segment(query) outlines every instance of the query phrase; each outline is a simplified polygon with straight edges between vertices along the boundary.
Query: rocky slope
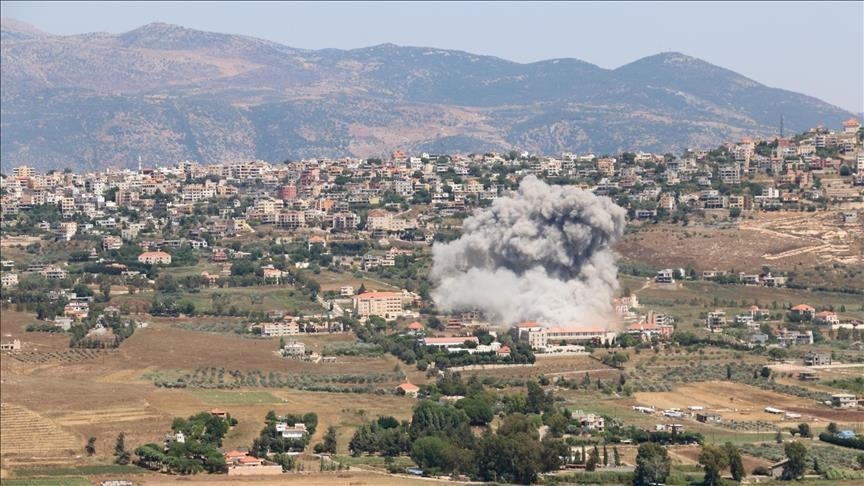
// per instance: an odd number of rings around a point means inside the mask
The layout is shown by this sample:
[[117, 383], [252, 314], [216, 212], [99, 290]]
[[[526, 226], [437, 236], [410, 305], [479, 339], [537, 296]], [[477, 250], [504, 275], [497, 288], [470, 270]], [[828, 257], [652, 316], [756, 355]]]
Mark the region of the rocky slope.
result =
[[675, 151], [694, 146], [710, 146], [746, 135], [775, 134], [781, 113], [789, 132], [807, 129], [820, 123], [835, 127], [851, 114], [812, 97], [767, 87], [733, 72], [678, 53], [657, 54], [610, 71], [573, 58], [522, 64], [463, 52], [388, 44], [355, 50], [301, 50], [250, 37], [203, 32], [157, 22], [120, 35], [97, 33], [69, 36], [50, 35], [23, 23], [2, 19], [1, 122], [3, 170], [24, 163], [38, 168], [134, 166], [140, 155], [147, 165], [170, 164], [184, 159], [213, 162], [254, 157], [274, 161], [316, 155], [381, 155], [395, 149], [466, 152], [517, 148], [542, 153], [633, 150]]

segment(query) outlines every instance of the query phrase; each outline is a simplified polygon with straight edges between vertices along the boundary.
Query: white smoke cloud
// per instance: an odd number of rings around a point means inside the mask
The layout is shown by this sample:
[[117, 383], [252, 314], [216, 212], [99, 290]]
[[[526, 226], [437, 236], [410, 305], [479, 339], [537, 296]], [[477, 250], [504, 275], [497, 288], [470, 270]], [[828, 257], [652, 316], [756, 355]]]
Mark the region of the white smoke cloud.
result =
[[615, 257], [610, 245], [622, 235], [625, 224], [625, 211], [611, 200], [574, 187], [548, 185], [533, 176], [527, 176], [513, 195], [496, 199], [490, 208], [479, 210], [463, 222], [463, 234], [457, 241], [434, 245], [431, 277], [436, 286], [431, 295], [441, 311], [452, 312], [479, 309], [493, 322], [509, 324], [530, 320], [553, 326], [589, 325], [595, 327], [605, 325], [614, 313], [610, 303], [618, 287]]

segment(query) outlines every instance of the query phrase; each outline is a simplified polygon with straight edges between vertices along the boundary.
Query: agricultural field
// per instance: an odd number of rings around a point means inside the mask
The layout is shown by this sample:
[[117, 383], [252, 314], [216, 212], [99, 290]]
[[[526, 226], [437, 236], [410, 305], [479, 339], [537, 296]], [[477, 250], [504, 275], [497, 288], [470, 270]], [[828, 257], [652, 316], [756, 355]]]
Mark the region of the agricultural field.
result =
[[[117, 351], [68, 350], [68, 335], [23, 332], [23, 327], [33, 321], [32, 315], [5, 310], [0, 316], [2, 334], [21, 338], [25, 345], [18, 359], [4, 354], [2, 361], [2, 468], [4, 477], [38, 463], [51, 470], [67, 470], [71, 485], [77, 480], [70, 468], [88, 464], [95, 466], [110, 463], [114, 440], [121, 431], [125, 433], [127, 446], [161, 441], [175, 416], [186, 416], [215, 407], [225, 409], [240, 422], [226, 437], [225, 447], [248, 447], [261, 430], [265, 414], [271, 409], [281, 413], [304, 413], [312, 410], [319, 414], [319, 428], [313, 443], [319, 440], [329, 424], [337, 427], [340, 452], [347, 452], [347, 444], [356, 426], [383, 413], [407, 420], [412, 401], [408, 398], [364, 393], [305, 392], [290, 388], [260, 388], [245, 386], [235, 391], [196, 388], [170, 389], [157, 387], [147, 375], [190, 373], [211, 368], [221, 368], [258, 376], [301, 377], [313, 383], [350, 375], [364, 382], [378, 376], [386, 378], [373, 386], [391, 387], [399, 383], [395, 371], [403, 366], [391, 355], [375, 358], [340, 356], [335, 363], [310, 363], [277, 356], [278, 338], [256, 338], [228, 333], [194, 331], [177, 327], [179, 323], [204, 325], [209, 319], [149, 318], [147, 328], [138, 329]], [[355, 342], [353, 333], [299, 336], [311, 349], [321, 351], [329, 344]], [[97, 437], [95, 457], [82, 458], [87, 437]], [[31, 439], [33, 429], [47, 431], [37, 443]], [[412, 380], [423, 379], [423, 374], [410, 369]], [[73, 359], [69, 356], [84, 356], [88, 359]]]
[[355, 272], [359, 277], [353, 272], [346, 270], [337, 272], [335, 271], [322, 269], [319, 273], [312, 276], [316, 282], [320, 284], [322, 292], [330, 291], [334, 291], [338, 292], [342, 286], [352, 286], [356, 292], [361, 285], [370, 290], [374, 289], [379, 290], [397, 291], [401, 289], [365, 273], [360, 271]]

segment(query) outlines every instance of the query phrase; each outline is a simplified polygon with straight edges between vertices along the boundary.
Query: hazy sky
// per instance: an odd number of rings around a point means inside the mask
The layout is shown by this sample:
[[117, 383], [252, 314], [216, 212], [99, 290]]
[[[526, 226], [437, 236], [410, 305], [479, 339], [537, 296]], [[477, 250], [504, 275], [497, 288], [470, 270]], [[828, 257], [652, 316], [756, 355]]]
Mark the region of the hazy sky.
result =
[[465, 2], [284, 2], [9, 2], [2, 2], [2, 16], [24, 21], [53, 34], [68, 34], [99, 31], [121, 33], [153, 21], [162, 21], [202, 30], [250, 35], [301, 48], [354, 48], [386, 43], [455, 49], [522, 62], [565, 57], [578, 58], [610, 69], [658, 52], [678, 51], [735, 71], [764, 84], [811, 95], [857, 113], [864, 112], [864, 2], [621, 2], [617, 3], [597, 2]]

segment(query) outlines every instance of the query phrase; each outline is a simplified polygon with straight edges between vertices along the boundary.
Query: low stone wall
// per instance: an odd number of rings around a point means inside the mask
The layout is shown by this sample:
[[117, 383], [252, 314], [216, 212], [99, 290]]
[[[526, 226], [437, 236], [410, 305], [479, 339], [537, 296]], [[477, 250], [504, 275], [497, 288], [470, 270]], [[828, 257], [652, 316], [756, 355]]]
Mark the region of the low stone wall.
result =
[[228, 476], [246, 476], [269, 475], [279, 475], [283, 473], [281, 465], [264, 465], [260, 466], [242, 466], [230, 467], [228, 470]]

